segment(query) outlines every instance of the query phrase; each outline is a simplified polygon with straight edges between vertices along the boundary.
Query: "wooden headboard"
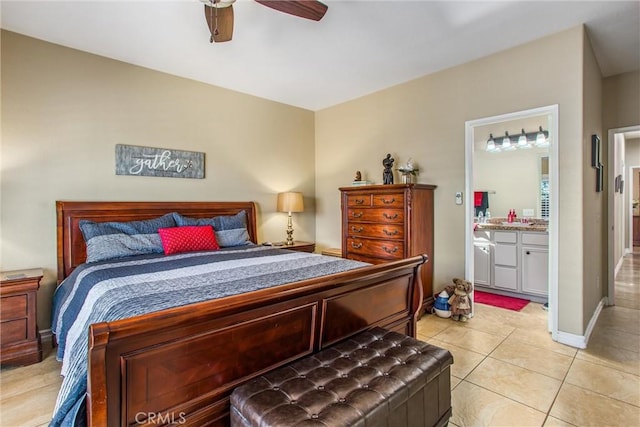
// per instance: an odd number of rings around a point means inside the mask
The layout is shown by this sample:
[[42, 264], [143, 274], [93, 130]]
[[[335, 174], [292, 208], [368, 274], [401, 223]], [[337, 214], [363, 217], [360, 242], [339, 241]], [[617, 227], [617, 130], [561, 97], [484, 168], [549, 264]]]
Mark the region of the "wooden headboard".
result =
[[79, 265], [86, 261], [86, 245], [79, 226], [79, 221], [85, 219], [97, 222], [117, 221], [122, 222], [155, 218], [171, 212], [177, 212], [184, 216], [199, 218], [207, 218], [223, 215], [233, 215], [243, 210], [247, 212], [247, 228], [252, 242], [257, 243], [256, 212], [256, 205], [252, 202], [100, 202], [56, 201], [57, 227], [57, 278], [59, 283], [65, 278]]

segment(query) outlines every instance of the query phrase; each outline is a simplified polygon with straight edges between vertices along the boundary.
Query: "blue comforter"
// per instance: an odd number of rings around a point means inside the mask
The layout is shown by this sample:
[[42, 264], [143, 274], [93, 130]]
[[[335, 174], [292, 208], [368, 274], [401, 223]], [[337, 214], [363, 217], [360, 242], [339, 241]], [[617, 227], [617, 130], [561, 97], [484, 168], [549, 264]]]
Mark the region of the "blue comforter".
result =
[[88, 326], [94, 323], [118, 320], [169, 308], [247, 292], [366, 266], [365, 263], [337, 258], [252, 245], [247, 247], [233, 248], [212, 252], [196, 252], [171, 255], [148, 255], [81, 265], [58, 287], [54, 295], [52, 329], [58, 340], [57, 358], [63, 362], [62, 367], [63, 382], [57, 399], [51, 426], [74, 426], [83, 425], [85, 420], [84, 405], [87, 387]]

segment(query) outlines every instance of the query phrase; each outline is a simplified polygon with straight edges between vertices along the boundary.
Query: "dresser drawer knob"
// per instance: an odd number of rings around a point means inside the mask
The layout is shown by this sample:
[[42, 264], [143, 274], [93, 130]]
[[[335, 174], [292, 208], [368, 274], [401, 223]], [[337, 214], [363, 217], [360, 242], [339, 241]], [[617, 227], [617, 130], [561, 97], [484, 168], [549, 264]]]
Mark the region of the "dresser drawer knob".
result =
[[383, 229], [384, 234], [388, 236], [394, 236], [398, 234], [398, 230], [389, 231], [385, 229]]
[[390, 254], [394, 254], [399, 249], [396, 247], [394, 247], [390, 249], [385, 246], [383, 246], [383, 250], [388, 253]]
[[352, 248], [357, 249], [358, 249], [362, 248], [363, 244], [361, 243], [357, 243], [357, 244], [353, 242], [351, 244]]
[[360, 204], [359, 205], [364, 203], [364, 199], [356, 199], [355, 202], [356, 204]]
[[387, 199], [382, 199], [382, 202], [385, 204], [391, 204], [395, 203], [395, 198], [393, 198], [389, 200]]
[[397, 219], [398, 217], [398, 213], [393, 214], [395, 215], [390, 215], [385, 212], [386, 213], [383, 213], [384, 218], [389, 219], [387, 220]]
[[354, 226], [351, 227], [351, 228], [353, 232], [359, 232], [357, 233], [364, 231], [364, 227], [360, 226], [362, 227], [357, 228]]
[[363, 215], [363, 213], [361, 212], [353, 212], [353, 217], [358, 218], [362, 217]]

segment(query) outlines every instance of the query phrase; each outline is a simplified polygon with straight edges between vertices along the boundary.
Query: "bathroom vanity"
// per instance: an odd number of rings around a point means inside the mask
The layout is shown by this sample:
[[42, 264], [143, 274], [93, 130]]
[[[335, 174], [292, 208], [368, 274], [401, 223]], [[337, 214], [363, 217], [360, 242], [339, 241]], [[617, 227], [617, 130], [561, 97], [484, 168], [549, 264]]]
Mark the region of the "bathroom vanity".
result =
[[522, 297], [539, 302], [547, 302], [548, 284], [549, 258], [547, 225], [542, 223], [532, 224], [523, 224], [517, 223], [507, 224], [499, 223], [476, 224], [474, 234], [474, 283], [477, 288], [484, 291]]

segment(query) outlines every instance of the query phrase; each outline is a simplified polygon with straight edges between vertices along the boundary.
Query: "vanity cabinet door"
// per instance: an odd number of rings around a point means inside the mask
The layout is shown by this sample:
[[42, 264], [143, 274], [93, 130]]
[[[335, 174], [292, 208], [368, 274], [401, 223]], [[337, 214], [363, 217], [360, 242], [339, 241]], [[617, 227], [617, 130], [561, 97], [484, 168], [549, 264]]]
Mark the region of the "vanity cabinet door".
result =
[[474, 244], [474, 282], [476, 285], [487, 286], [491, 286], [490, 275], [491, 266], [490, 251], [491, 246], [487, 244]]
[[546, 296], [548, 293], [548, 249], [543, 247], [523, 247], [521, 256], [522, 262], [522, 291], [533, 294]]

